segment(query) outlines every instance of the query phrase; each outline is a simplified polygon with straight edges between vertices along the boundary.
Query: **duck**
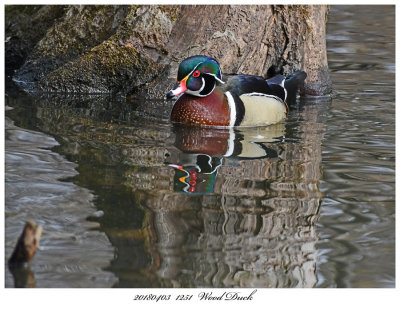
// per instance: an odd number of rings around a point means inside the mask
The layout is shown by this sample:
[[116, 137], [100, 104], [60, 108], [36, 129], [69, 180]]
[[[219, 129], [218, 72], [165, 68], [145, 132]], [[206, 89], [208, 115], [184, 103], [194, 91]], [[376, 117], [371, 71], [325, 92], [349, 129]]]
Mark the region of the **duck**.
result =
[[241, 127], [250, 127], [271, 125], [280, 122], [285, 119], [289, 110], [288, 102], [295, 101], [297, 91], [308, 75], [303, 71], [296, 71], [286, 77], [280, 74], [267, 79], [260, 76], [240, 74], [228, 76], [227, 81], [223, 80], [220, 66], [217, 60], [211, 57], [203, 55], [195, 55], [185, 59], [179, 64], [176, 84], [166, 95], [167, 99], [177, 98], [173, 106], [170, 116], [171, 122], [194, 126]]

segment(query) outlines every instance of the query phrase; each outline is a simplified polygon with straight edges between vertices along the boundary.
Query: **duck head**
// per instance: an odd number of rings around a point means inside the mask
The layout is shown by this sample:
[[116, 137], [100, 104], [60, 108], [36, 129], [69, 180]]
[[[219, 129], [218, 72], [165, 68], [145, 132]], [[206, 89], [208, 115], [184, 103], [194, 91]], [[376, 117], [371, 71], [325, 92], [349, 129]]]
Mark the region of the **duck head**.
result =
[[167, 98], [169, 99], [184, 93], [199, 97], [205, 97], [212, 93], [215, 88], [217, 83], [223, 83], [221, 72], [218, 62], [214, 59], [210, 57], [200, 55], [196, 55], [185, 59], [180, 64], [178, 70], [177, 83], [167, 94]]

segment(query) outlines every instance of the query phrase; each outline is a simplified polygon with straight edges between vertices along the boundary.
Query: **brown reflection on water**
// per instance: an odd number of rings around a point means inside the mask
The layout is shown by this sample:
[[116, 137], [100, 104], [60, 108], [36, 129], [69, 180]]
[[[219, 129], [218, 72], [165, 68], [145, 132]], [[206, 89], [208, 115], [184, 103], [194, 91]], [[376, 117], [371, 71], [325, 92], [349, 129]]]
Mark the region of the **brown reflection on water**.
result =
[[[189, 144], [190, 136], [185, 137], [185, 150], [194, 149], [195, 157], [202, 153], [199, 145], [204, 145], [205, 153], [218, 155], [209, 157], [222, 163], [214, 173], [212, 190], [204, 194], [185, 192], [177, 189], [177, 170], [167, 166], [159, 166], [148, 169], [139, 174], [135, 168], [127, 172], [127, 183], [138, 196], [144, 209], [149, 213], [146, 228], [149, 238], [148, 249], [152, 257], [152, 270], [164, 286], [183, 287], [313, 287], [316, 282], [316, 253], [315, 244], [317, 240], [316, 223], [318, 219], [321, 196], [317, 185], [321, 177], [321, 148], [322, 126], [316, 122], [316, 114], [311, 107], [306, 107], [300, 116], [307, 119], [307, 126], [297, 128], [300, 136], [295, 142], [276, 142], [262, 145], [270, 149], [269, 154], [275, 152], [276, 156], [271, 158], [267, 156], [261, 158], [241, 159], [237, 156], [223, 157], [221, 154], [226, 150], [225, 146], [221, 147], [222, 151], [210, 150], [208, 137], [214, 142], [218, 139], [224, 140], [220, 131], [213, 135], [211, 130], [201, 132], [202, 144], [198, 143], [198, 136], [194, 136], [192, 148]], [[184, 160], [181, 152], [173, 154], [170, 148], [170, 159], [188, 163], [187, 152]], [[182, 140], [178, 140], [174, 145], [182, 145]], [[138, 182], [134, 179], [148, 180]], [[242, 138], [247, 135], [238, 133]], [[183, 137], [181, 132], [177, 137]]]
[[17, 288], [35, 288], [36, 284], [34, 274], [30, 268], [28, 267], [18, 267], [12, 268], [12, 267], [8, 269], [11, 273], [13, 277], [14, 281], [14, 287]]
[[[105, 232], [115, 249], [115, 258], [106, 269], [118, 277], [117, 287], [311, 287], [317, 283], [316, 265], [317, 251], [315, 247], [317, 240], [316, 223], [319, 217], [321, 196], [318, 186], [321, 175], [321, 143], [324, 127], [319, 121], [315, 104], [306, 104], [301, 110], [292, 112], [292, 120], [272, 127], [229, 131], [172, 127], [167, 123], [147, 121], [141, 123], [120, 121], [121, 115], [135, 119], [136, 111], [133, 105], [119, 106], [122, 114], [115, 113], [111, 119], [103, 119], [113, 108], [107, 99], [97, 101], [96, 108], [77, 106], [75, 102], [54, 109], [54, 100], [40, 98], [31, 112], [36, 118], [35, 123], [26, 111], [33, 106], [30, 102], [24, 107], [17, 107], [11, 112], [20, 124], [52, 134], [61, 144], [54, 149], [70, 161], [77, 162], [79, 175], [73, 178], [74, 183], [89, 189], [97, 196], [94, 202], [104, 215], [87, 219], [100, 222], [100, 230]], [[175, 167], [179, 165], [189, 171], [196, 171], [196, 190], [183, 190], [182, 171]]]

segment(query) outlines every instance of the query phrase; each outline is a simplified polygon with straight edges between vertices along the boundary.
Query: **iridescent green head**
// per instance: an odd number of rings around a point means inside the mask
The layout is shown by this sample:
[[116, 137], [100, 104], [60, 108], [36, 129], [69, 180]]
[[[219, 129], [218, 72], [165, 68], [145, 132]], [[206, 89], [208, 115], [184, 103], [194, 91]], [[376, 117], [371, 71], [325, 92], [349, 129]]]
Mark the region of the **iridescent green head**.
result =
[[214, 59], [210, 57], [199, 55], [187, 58], [180, 63], [178, 71], [177, 83], [173, 89], [168, 92], [167, 98], [171, 98], [182, 93], [186, 93], [197, 96], [202, 97], [209, 95], [215, 88], [217, 82], [223, 83], [221, 72], [218, 62]]

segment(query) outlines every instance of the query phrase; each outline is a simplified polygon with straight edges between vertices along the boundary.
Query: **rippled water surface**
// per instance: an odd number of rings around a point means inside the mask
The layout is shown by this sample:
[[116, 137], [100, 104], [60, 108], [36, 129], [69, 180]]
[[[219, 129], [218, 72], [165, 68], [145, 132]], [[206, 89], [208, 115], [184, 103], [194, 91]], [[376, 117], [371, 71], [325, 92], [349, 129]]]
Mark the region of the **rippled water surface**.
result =
[[26, 220], [33, 220], [44, 227], [40, 248], [22, 279], [6, 269], [5, 287], [21, 285], [28, 280], [38, 287], [395, 287], [395, 41], [394, 6], [333, 6], [330, 12], [328, 27], [328, 57], [335, 94], [333, 98], [302, 99], [285, 122], [270, 127], [238, 130], [215, 130], [172, 126], [168, 120], [171, 103], [160, 101], [123, 101], [101, 96], [45, 96], [33, 98], [18, 91], [9, 83], [6, 90], [5, 258], [9, 257]]

